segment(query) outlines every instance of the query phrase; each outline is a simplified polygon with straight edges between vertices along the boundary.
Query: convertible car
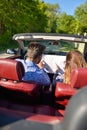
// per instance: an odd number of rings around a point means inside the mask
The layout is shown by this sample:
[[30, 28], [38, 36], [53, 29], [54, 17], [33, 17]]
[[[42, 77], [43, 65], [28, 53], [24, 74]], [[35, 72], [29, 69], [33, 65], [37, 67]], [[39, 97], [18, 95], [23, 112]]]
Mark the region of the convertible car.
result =
[[[53, 77], [55, 73], [55, 65], [57, 65], [63, 70], [64, 68], [67, 52], [73, 49], [80, 49], [84, 54], [84, 49], [87, 42], [87, 36], [69, 35], [62, 35], [49, 33], [23, 33], [19, 34], [15, 34], [12, 39], [17, 43], [18, 47], [19, 48], [11, 49], [7, 49], [6, 54], [2, 55], [1, 54], [0, 61], [0, 129], [2, 130], [6, 129], [11, 130], [25, 130], [23, 129], [30, 130], [40, 129], [45, 130], [80, 130], [75, 128], [69, 127], [70, 128], [64, 127], [68, 124], [69, 120], [69, 117], [67, 120], [66, 116], [67, 112], [67, 107], [69, 103], [72, 104], [72, 100], [70, 103], [70, 101], [75, 94], [81, 89], [87, 85], [87, 70], [86, 68], [82, 68], [76, 69], [71, 73], [71, 83], [69, 84], [62, 83], [58, 82], [54, 87], [52, 84]], [[42, 59], [45, 63], [45, 67], [44, 69], [49, 76], [51, 81], [51, 83], [47, 88], [35, 82], [23, 81], [22, 78], [25, 72], [22, 63], [14, 59], [20, 58], [18, 59], [26, 59], [27, 53], [27, 46], [31, 41], [36, 41], [40, 43], [41, 44], [45, 44], [46, 48], [46, 51], [45, 51]], [[71, 116], [76, 116], [75, 114], [71, 114]]]

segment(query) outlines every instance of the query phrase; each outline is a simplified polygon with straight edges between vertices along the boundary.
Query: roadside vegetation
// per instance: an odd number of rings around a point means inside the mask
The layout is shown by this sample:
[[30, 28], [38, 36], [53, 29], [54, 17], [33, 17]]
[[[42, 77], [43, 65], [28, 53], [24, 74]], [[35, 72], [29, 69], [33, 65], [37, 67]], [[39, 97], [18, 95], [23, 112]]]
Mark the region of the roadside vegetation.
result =
[[54, 33], [67, 34], [79, 34], [83, 35], [87, 33], [87, 1], [83, 4], [76, 8], [76, 9], [73, 16], [65, 14], [67, 13], [65, 12], [61, 12], [59, 4], [52, 4], [46, 3], [42, 0], [4, 0], [0, 0], [0, 39], [0, 51], [2, 51], [5, 49], [10, 47], [11, 48], [16, 47], [16, 43], [14, 44], [12, 43], [16, 42], [12, 40], [12, 36], [17, 33], [24, 33], [43, 32]]

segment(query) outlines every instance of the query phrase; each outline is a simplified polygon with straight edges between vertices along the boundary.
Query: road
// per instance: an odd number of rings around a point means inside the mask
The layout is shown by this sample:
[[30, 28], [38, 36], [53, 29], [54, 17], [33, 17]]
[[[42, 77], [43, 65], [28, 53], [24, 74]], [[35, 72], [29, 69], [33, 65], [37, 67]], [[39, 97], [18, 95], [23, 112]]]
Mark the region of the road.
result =
[[14, 54], [8, 54], [4, 52], [5, 53], [0, 53], [0, 58], [7, 58], [11, 56], [14, 56]]

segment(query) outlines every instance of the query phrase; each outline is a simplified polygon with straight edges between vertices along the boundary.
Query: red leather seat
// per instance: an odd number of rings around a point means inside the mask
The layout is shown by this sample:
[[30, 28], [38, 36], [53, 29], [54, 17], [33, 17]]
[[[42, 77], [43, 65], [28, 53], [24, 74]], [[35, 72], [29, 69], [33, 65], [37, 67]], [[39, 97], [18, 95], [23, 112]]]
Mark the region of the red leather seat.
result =
[[26, 94], [33, 96], [34, 94], [34, 96], [39, 94], [40, 92], [40, 90], [42, 86], [34, 82], [24, 82], [22, 79], [22, 78], [24, 74], [25, 73], [24, 68], [21, 62], [15, 60], [9, 59], [0, 59], [0, 86], [7, 89], [11, 90], [18, 91], [25, 93], [28, 93]]
[[[21, 62], [11, 59], [0, 59], [0, 88], [6, 88], [4, 89], [7, 90], [11, 90], [11, 92], [14, 92], [14, 95], [11, 95], [10, 98], [15, 95], [16, 95], [16, 91], [22, 92], [28, 94], [30, 98], [26, 99], [28, 102], [28, 104], [22, 104], [19, 102], [14, 102], [14, 100], [0, 100], [0, 112], [3, 116], [4, 119], [4, 114], [6, 119], [7, 117], [8, 121], [10, 117], [9, 116], [14, 119], [14, 117], [22, 118], [23, 119], [40, 123], [48, 124], [50, 123], [51, 125], [58, 122], [58, 123], [63, 120], [64, 111], [60, 111], [53, 107], [46, 105], [42, 104], [36, 104], [36, 97], [39, 97], [36, 95], [39, 95], [40, 91], [41, 89], [42, 91], [42, 86], [34, 82], [26, 82], [22, 81], [22, 78], [24, 74], [24, 68]], [[40, 101], [44, 99], [45, 100], [47, 100], [47, 97], [44, 96], [42, 99], [42, 96], [43, 94], [39, 96], [41, 96], [41, 100]], [[32, 105], [30, 101], [31, 100], [31, 96], [34, 99]], [[49, 93], [46, 95], [50, 96]], [[24, 101], [25, 103], [25, 98], [24, 97]], [[16, 98], [17, 100], [19, 99], [17, 98]], [[0, 90], [1, 93], [1, 89]]]
[[66, 106], [66, 105], [68, 102], [71, 96], [73, 96], [78, 90], [79, 89], [87, 85], [87, 68], [77, 68], [79, 69], [74, 69], [71, 74], [71, 83], [69, 84], [57, 82], [56, 84], [55, 93], [56, 103], [60, 104], [64, 106]]

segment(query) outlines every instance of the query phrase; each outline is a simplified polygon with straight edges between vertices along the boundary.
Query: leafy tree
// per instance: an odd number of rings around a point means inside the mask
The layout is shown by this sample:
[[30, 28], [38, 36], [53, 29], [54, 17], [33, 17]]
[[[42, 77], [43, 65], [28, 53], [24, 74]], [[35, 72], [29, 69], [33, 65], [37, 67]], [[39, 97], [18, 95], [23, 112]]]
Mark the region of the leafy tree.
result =
[[57, 28], [56, 32], [61, 33], [66, 33], [71, 34], [75, 33], [75, 31], [76, 21], [74, 17], [70, 15], [68, 15], [65, 13], [61, 13], [58, 19], [57, 20]]
[[46, 29], [46, 32], [52, 32], [52, 33], [56, 32], [57, 24], [57, 18], [59, 13], [60, 13], [59, 9], [60, 9], [58, 4], [52, 4], [46, 3], [46, 8], [47, 6], [46, 10], [46, 14], [48, 18], [48, 24], [46, 25], [48, 25]]
[[75, 17], [77, 21], [79, 24], [78, 28], [78, 32], [82, 34], [85, 32], [87, 32], [87, 1], [83, 4], [82, 4], [76, 8], [75, 13]]
[[47, 17], [45, 13], [46, 6], [45, 6], [44, 2], [43, 2], [39, 0], [29, 0], [31, 1], [27, 0], [0, 0], [0, 17], [1, 15], [0, 20], [0, 41], [1, 41], [0, 43], [3, 43], [7, 45], [7, 41], [9, 42], [11, 39], [12, 35], [16, 33], [31, 32], [44, 32], [47, 24]]

